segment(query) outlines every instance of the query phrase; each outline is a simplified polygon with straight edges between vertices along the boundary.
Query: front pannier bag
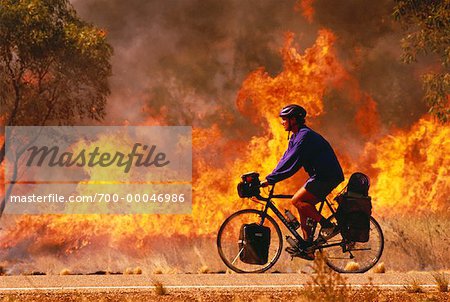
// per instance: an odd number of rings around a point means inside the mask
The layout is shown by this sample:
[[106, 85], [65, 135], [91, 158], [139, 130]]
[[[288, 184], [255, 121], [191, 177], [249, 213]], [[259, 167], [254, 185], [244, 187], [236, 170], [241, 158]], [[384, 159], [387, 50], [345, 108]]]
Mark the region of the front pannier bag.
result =
[[369, 240], [370, 226], [370, 219], [372, 208], [371, 198], [368, 194], [369, 186], [369, 179], [364, 173], [356, 172], [350, 178], [346, 192], [337, 197], [339, 204], [336, 214], [341, 229], [341, 233], [344, 239], [355, 242], [366, 242]]
[[271, 231], [269, 227], [262, 226], [255, 223], [249, 224], [243, 224], [240, 229], [239, 246], [239, 250], [243, 250], [240, 254], [240, 260], [245, 263], [249, 264], [253, 264], [262, 265], [268, 263], [268, 258], [270, 242]]

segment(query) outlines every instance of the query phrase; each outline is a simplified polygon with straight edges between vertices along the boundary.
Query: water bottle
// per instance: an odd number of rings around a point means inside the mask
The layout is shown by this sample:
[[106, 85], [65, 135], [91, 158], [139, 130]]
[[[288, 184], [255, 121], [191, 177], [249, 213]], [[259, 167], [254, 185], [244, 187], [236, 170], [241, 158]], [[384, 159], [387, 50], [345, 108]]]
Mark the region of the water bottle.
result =
[[296, 218], [289, 210], [285, 209], [285, 214], [287, 218], [287, 220], [289, 224], [289, 226], [295, 230], [299, 228], [300, 227], [300, 223], [299, 222]]
[[286, 237], [286, 241], [294, 248], [297, 248], [298, 246], [298, 241], [295, 239], [287, 235]]

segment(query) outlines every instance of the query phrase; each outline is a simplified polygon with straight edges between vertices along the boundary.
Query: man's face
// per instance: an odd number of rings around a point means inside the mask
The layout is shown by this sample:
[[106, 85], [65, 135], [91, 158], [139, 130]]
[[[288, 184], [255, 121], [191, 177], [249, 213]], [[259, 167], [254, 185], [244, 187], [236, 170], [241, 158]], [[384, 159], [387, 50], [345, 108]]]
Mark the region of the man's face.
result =
[[281, 122], [286, 132], [287, 131], [292, 131], [292, 126], [297, 123], [295, 118], [291, 118], [283, 117]]

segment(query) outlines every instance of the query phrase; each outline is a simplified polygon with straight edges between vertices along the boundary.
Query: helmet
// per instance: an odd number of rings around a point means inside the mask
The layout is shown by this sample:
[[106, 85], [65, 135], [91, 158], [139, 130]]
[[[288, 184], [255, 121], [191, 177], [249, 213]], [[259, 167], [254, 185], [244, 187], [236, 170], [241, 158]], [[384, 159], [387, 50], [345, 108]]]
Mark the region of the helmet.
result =
[[307, 113], [305, 109], [302, 107], [298, 105], [294, 104], [290, 104], [281, 109], [279, 116], [282, 117], [292, 117], [305, 118]]

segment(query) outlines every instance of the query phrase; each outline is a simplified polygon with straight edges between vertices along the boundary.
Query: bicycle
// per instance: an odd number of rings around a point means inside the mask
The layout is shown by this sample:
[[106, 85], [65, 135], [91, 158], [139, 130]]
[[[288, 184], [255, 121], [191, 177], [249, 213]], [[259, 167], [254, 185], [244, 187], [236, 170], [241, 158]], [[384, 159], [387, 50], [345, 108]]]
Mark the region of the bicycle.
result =
[[[280, 257], [283, 247], [283, 239], [281, 230], [276, 220], [267, 213], [270, 208], [299, 244], [306, 242], [272, 201], [272, 199], [290, 199], [294, 195], [274, 194], [275, 184], [270, 189], [268, 197], [263, 197], [259, 193], [254, 196], [259, 202], [265, 202], [264, 210], [246, 209], [235, 212], [225, 220], [218, 231], [217, 244], [219, 255], [227, 267], [238, 273], [262, 273], [273, 267]], [[324, 260], [330, 268], [340, 273], [363, 273], [369, 270], [380, 260], [384, 247], [384, 238], [380, 224], [370, 215], [370, 225], [369, 240], [365, 242], [353, 242], [346, 239], [339, 233], [326, 241], [317, 231], [317, 223], [313, 223], [311, 240], [313, 244], [309, 251], [322, 253]], [[267, 263], [260, 265], [243, 263], [240, 258], [243, 249], [238, 243], [240, 239], [240, 229], [242, 224], [256, 223], [270, 228], [271, 234], [269, 251]], [[320, 202], [319, 210], [321, 214], [326, 204], [331, 214], [327, 219], [337, 221], [338, 228], [340, 223], [336, 219], [336, 210], [327, 198]], [[288, 243], [293, 242], [286, 237]]]

